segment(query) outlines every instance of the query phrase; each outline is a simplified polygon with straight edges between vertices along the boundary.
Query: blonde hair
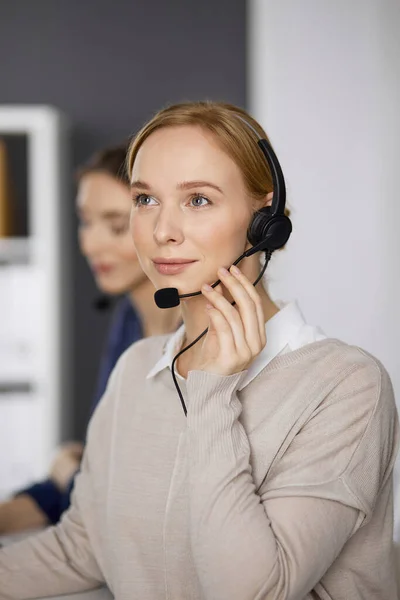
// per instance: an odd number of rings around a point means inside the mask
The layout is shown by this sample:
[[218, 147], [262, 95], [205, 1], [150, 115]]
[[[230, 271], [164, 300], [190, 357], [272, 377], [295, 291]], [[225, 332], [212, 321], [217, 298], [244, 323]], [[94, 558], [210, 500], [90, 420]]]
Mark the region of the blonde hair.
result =
[[133, 139], [129, 147], [127, 159], [127, 168], [130, 179], [131, 178], [134, 161], [140, 148], [144, 142], [153, 132], [166, 127], [187, 126], [197, 126], [212, 133], [222, 148], [240, 169], [246, 186], [252, 198], [256, 201], [264, 201], [268, 193], [273, 192], [273, 184], [270, 169], [257, 144], [258, 137], [241, 119], [245, 119], [256, 131], [260, 137], [268, 139], [264, 129], [246, 111], [238, 107], [225, 103], [206, 101], [200, 102], [191, 102], [172, 105], [158, 112], [138, 133]]

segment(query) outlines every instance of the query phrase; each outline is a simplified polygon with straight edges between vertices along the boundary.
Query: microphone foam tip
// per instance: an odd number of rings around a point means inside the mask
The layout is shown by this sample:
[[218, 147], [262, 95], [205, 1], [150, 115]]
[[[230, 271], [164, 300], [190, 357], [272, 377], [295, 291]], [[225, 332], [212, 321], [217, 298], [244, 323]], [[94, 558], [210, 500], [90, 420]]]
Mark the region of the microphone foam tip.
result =
[[163, 288], [156, 291], [154, 295], [154, 299], [157, 306], [164, 309], [174, 307], [180, 305], [180, 299], [179, 294], [177, 288]]

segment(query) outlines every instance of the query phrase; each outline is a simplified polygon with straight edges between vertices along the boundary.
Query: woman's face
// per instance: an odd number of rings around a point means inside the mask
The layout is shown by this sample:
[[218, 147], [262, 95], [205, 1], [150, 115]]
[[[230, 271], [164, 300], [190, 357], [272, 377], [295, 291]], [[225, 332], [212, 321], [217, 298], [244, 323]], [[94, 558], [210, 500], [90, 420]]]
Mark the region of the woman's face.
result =
[[234, 162], [219, 146], [211, 134], [196, 126], [183, 126], [160, 129], [148, 137], [140, 148], [133, 166], [132, 185], [133, 205], [131, 215], [131, 228], [136, 249], [143, 269], [157, 289], [165, 287], [176, 287], [181, 294], [200, 290], [202, 283], [213, 283], [217, 278], [217, 269], [222, 266], [229, 267], [244, 250], [247, 243], [246, 233], [252, 214], [251, 202], [240, 171]]
[[79, 240], [81, 250], [93, 272], [97, 286], [104, 293], [113, 295], [127, 292], [132, 290], [146, 278], [140, 266], [129, 229], [129, 217], [131, 205], [131, 197], [128, 187], [107, 174], [99, 172], [85, 174], [80, 180], [77, 197], [77, 209], [80, 221], [79, 230]]

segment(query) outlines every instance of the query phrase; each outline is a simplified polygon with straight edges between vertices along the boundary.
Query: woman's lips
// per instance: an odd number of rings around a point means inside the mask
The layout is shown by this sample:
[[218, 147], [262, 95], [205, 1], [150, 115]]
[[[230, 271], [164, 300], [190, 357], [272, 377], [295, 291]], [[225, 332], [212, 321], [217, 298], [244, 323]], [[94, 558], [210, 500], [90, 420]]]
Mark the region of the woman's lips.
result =
[[114, 267], [112, 265], [102, 264], [97, 264], [99, 265], [94, 265], [93, 268], [94, 272], [98, 275], [104, 275], [108, 274], [112, 271]]
[[175, 262], [155, 262], [154, 260], [154, 265], [156, 269], [160, 274], [167, 275], [173, 275], [178, 274], [184, 271], [188, 267], [192, 265], [198, 261]]

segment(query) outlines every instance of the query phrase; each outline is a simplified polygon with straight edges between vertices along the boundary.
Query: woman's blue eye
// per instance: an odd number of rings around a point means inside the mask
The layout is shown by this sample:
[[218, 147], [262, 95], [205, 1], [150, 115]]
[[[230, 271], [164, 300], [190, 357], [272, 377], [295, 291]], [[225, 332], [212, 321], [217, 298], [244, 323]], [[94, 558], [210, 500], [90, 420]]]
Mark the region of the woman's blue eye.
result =
[[155, 201], [153, 197], [143, 194], [138, 194], [134, 199], [135, 206], [150, 206], [152, 201], [156, 202]]
[[197, 208], [210, 204], [210, 202], [205, 196], [201, 195], [195, 195], [197, 196], [192, 197], [191, 202], [193, 207]]

